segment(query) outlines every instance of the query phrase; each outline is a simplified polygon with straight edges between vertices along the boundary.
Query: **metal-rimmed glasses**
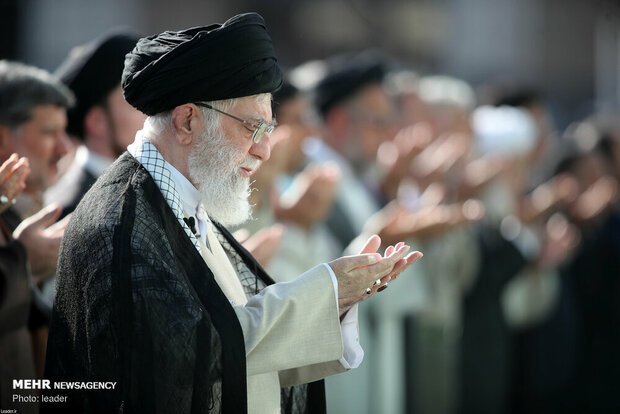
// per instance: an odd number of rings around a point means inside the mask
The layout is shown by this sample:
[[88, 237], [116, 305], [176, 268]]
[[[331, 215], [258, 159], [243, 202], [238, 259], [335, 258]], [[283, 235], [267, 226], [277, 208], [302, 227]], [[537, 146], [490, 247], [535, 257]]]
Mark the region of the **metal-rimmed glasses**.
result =
[[270, 124], [262, 119], [258, 119], [258, 124], [251, 122], [215, 108], [209, 104], [200, 102], [195, 102], [196, 105], [208, 108], [227, 116], [255, 129], [254, 130], [252, 137], [253, 142], [258, 144], [262, 138], [266, 133], [271, 134], [277, 124], [275, 117]]

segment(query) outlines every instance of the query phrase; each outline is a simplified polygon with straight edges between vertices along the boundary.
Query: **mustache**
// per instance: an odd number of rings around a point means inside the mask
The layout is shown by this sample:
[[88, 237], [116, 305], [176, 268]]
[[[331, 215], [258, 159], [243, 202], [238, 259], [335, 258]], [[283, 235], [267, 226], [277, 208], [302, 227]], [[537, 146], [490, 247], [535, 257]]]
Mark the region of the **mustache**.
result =
[[246, 168], [254, 170], [258, 169], [262, 162], [258, 159], [254, 157], [248, 157], [248, 159], [247, 159], [241, 163], [240, 162], [240, 167]]

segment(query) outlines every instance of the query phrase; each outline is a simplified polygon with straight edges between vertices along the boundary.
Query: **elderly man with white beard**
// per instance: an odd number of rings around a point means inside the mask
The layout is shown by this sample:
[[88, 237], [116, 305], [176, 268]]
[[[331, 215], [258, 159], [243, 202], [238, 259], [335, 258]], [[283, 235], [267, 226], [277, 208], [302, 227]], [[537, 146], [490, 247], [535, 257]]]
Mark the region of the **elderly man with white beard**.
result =
[[271, 93], [281, 86], [282, 77], [263, 19], [253, 12], [231, 18], [225, 23], [143, 38], [126, 58], [122, 84], [126, 100], [149, 117], [126, 153], [101, 177], [77, 207], [63, 241], [59, 263], [57, 292], [49, 341], [46, 377], [53, 381], [68, 381], [77, 384], [99, 381], [116, 381], [114, 390], [72, 390], [65, 404], [43, 404], [42, 411], [97, 412], [254, 413], [325, 413], [323, 378], [358, 366], [364, 354], [357, 340], [357, 303], [372, 296], [422, 255], [402, 243], [389, 247], [383, 256], [376, 252], [381, 242], [377, 236], [371, 237], [360, 254], [320, 264], [288, 283], [275, 283], [224, 227], [248, 220], [251, 211], [248, 199], [251, 174], [270, 156], [270, 134], [275, 126], [271, 111]]

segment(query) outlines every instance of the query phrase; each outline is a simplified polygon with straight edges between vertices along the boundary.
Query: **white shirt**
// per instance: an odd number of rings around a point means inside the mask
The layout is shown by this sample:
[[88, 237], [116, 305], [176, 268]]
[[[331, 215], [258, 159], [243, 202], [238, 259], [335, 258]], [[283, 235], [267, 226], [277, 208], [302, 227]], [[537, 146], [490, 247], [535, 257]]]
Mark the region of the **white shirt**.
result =
[[85, 145], [81, 145], [76, 151], [74, 163], [90, 172], [93, 176], [98, 177], [102, 175], [106, 168], [112, 164], [114, 160], [103, 156], [94, 152], [86, 147]]

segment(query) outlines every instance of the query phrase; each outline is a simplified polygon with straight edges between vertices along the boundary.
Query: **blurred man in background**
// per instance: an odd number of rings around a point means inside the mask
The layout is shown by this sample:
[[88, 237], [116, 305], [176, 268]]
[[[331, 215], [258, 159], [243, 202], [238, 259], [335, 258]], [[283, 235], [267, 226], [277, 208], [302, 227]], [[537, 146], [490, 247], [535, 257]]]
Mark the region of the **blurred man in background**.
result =
[[57, 202], [63, 207], [63, 216], [73, 211], [83, 196], [96, 180], [113, 161], [124, 152], [142, 125], [145, 117], [125, 101], [120, 84], [125, 57], [133, 48], [138, 40], [137, 36], [127, 32], [116, 31], [104, 35], [87, 44], [75, 47], [54, 74], [75, 94], [76, 104], [68, 112], [68, 121], [67, 132], [74, 142], [79, 145], [72, 165], [55, 186], [48, 189], [45, 196], [47, 202]]
[[[21, 171], [23, 193], [16, 198], [16, 204], [3, 212], [0, 221], [2, 232], [0, 251], [0, 403], [3, 408], [16, 407], [21, 412], [37, 412], [37, 404], [25, 404], [15, 405], [12, 401], [12, 379], [41, 377], [45, 352], [46, 332], [40, 329], [46, 318], [31, 303], [40, 299], [33, 295], [32, 286], [55, 272], [59, 246], [67, 219], [52, 225], [58, 218], [61, 211], [57, 205], [43, 209], [43, 191], [57, 180], [57, 163], [67, 150], [68, 141], [65, 133], [66, 121], [66, 109], [73, 103], [73, 97], [69, 90], [47, 72], [33, 67], [0, 60], [0, 161], [13, 160], [17, 168], [20, 163], [24, 169], [29, 165], [29, 172]], [[17, 161], [14, 152], [26, 157], [30, 161]], [[11, 204], [15, 199], [14, 193], [9, 200], [6, 194], [2, 194]], [[28, 332], [29, 328], [33, 335], [32, 341]]]

